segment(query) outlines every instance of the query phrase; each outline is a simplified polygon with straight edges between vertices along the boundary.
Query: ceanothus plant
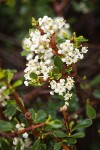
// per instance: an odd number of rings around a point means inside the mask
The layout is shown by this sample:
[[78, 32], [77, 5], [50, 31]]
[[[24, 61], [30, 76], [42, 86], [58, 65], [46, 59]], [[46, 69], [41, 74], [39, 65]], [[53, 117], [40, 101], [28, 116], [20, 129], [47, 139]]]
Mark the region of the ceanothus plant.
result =
[[58, 94], [64, 97], [65, 102], [64, 107], [64, 108], [68, 106], [69, 105], [68, 100], [72, 97], [72, 93], [71, 91], [74, 85], [74, 76], [69, 72], [68, 74], [68, 70], [73, 71], [73, 65], [79, 61], [81, 59], [83, 59], [85, 53], [88, 51], [86, 47], [79, 44], [79, 41], [83, 40], [83, 37], [76, 37], [75, 34], [71, 37], [70, 37], [65, 33], [67, 32], [62, 32], [61, 39], [59, 36], [59, 31], [68, 26], [66, 22], [63, 18], [60, 17], [53, 19], [47, 16], [42, 17], [44, 18], [39, 18], [37, 22], [35, 22], [37, 28], [33, 29], [31, 29], [29, 33], [29, 37], [24, 39], [24, 49], [25, 47], [28, 53], [27, 57], [28, 63], [25, 65], [27, 66], [25, 70], [24, 69], [25, 75], [25, 77], [26, 81], [24, 82], [27, 87], [29, 84], [36, 85], [40, 85], [46, 82], [49, 82], [49, 86], [51, 89], [50, 94], [53, 95], [57, 93]]
[[[49, 89], [49, 94], [52, 97], [56, 97], [58, 96], [61, 100], [62, 104], [59, 109], [63, 117], [54, 118], [51, 112], [51, 115], [43, 109], [37, 110], [30, 106], [30, 108], [26, 108], [22, 99], [16, 91], [16, 88], [22, 84], [22, 80], [18, 80], [13, 83], [13, 77], [16, 70], [6, 70], [0, 69], [0, 120], [0, 148], [4, 150], [66, 150], [72, 150], [76, 149], [74, 144], [77, 142], [77, 138], [82, 138], [85, 136], [84, 129], [92, 124], [92, 119], [94, 119], [96, 115], [94, 108], [90, 104], [88, 99], [87, 101], [86, 108], [86, 112], [89, 119], [79, 119], [78, 116], [81, 111], [73, 112], [69, 114], [69, 110], [71, 106], [74, 102], [70, 103], [70, 100], [72, 100], [76, 90], [77, 97], [80, 98], [81, 89], [80, 84], [81, 80], [78, 75], [76, 65], [79, 60], [83, 59], [84, 55], [88, 50], [86, 46], [82, 46], [82, 42], [88, 41], [82, 36], [77, 37], [75, 33], [71, 34], [69, 29], [69, 25], [63, 18], [59, 17], [53, 19], [47, 16], [42, 17], [44, 18], [40, 18], [36, 21], [33, 17], [32, 22], [33, 28], [29, 32], [28, 37], [24, 39], [23, 44], [23, 48], [22, 55], [25, 56], [27, 60], [26, 67], [24, 71], [24, 75], [25, 79], [24, 84], [27, 86], [32, 86], [36, 87], [48, 85], [45, 87]], [[51, 103], [54, 105], [54, 102]], [[46, 108], [50, 110], [50, 108]]]

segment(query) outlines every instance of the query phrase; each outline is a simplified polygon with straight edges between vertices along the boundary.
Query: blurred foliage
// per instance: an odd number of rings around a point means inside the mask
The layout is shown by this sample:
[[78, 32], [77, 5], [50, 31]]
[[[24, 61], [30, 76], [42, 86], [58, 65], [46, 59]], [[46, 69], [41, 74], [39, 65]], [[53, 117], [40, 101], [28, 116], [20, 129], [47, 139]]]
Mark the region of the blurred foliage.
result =
[[54, 16], [54, 14], [52, 8], [51, 9], [50, 5], [52, 1], [53, 0], [8, 0], [3, 3], [0, 4], [0, 27], [1, 31], [7, 34], [13, 33], [15, 37], [22, 38], [26, 32], [30, 27], [31, 21], [32, 16], [35, 16], [35, 18], [41, 17], [45, 15]]

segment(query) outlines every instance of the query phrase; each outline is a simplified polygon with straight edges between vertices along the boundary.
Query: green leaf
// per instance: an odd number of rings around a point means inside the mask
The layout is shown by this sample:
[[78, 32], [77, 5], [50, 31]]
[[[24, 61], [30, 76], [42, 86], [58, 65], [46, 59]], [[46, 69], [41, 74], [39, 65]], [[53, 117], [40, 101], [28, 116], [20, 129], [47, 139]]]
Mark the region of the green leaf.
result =
[[7, 121], [0, 120], [0, 131], [4, 131], [5, 132], [10, 131], [13, 127], [11, 123]]
[[53, 134], [53, 135], [57, 137], [62, 138], [67, 136], [64, 132], [57, 130], [58, 131], [54, 131]]
[[40, 140], [38, 138], [34, 143], [31, 150], [39, 150], [40, 142]]
[[5, 71], [0, 68], [0, 79], [4, 78], [5, 76]]
[[93, 95], [95, 98], [100, 99], [100, 89], [97, 89], [93, 91]]
[[54, 61], [55, 66], [59, 68], [60, 71], [62, 68], [62, 63], [63, 65], [61, 58], [59, 56], [55, 56]]
[[95, 77], [90, 83], [91, 86], [94, 86], [100, 84], [100, 75], [99, 75]]
[[[70, 37], [64, 32], [63, 31], [63, 36], [67, 39]], [[64, 40], [64, 42], [65, 42], [65, 41]]]
[[71, 130], [73, 131], [81, 128], [85, 128], [88, 127], [92, 124], [92, 120], [90, 119], [85, 119], [85, 120], [78, 122], [76, 126]]
[[57, 43], [59, 44], [66, 41], [65, 40], [64, 38], [63, 38], [57, 38]]
[[91, 119], [94, 119], [96, 116], [96, 112], [94, 108], [87, 102], [86, 105], [86, 112], [87, 116]]
[[10, 117], [14, 116], [16, 112], [16, 106], [12, 105], [8, 105], [7, 109], [4, 111], [5, 116]]
[[46, 112], [42, 110], [39, 110], [37, 113], [37, 122], [40, 122], [44, 120], [47, 116]]
[[48, 123], [48, 125], [49, 125], [53, 128], [61, 128], [62, 126], [62, 122], [59, 120], [55, 120]]
[[8, 79], [8, 83], [10, 83], [13, 77], [13, 73], [10, 71], [8, 71], [7, 76], [8, 74], [7, 81]]
[[22, 83], [22, 80], [18, 80], [11, 86], [14, 88], [19, 86], [22, 85], [23, 81]]
[[82, 138], [86, 135], [85, 134], [84, 132], [78, 132], [80, 133], [76, 133], [71, 136], [74, 138]]
[[30, 72], [30, 77], [34, 79], [37, 79], [38, 77], [38, 75], [33, 72], [31, 74]]
[[16, 150], [21, 150], [21, 144], [19, 140], [16, 147]]
[[34, 19], [36, 18], [32, 17], [32, 26], [35, 26], [39, 23]]
[[41, 144], [40, 146], [41, 150], [46, 150], [46, 144]]
[[2, 139], [1, 142], [1, 150], [10, 150], [10, 146], [7, 140], [6, 139]]
[[26, 56], [30, 53], [27, 51], [22, 51], [21, 54], [21, 56]]
[[61, 146], [62, 146], [62, 142], [58, 142], [60, 143], [56, 143], [54, 146], [54, 150], [60, 150]]
[[[70, 144], [74, 144], [78, 141], [76, 139], [71, 137], [67, 137], [66, 140], [67, 143]], [[65, 140], [64, 141], [65, 143]]]
[[69, 75], [72, 70], [72, 67], [68, 67], [70, 68], [65, 69], [65, 73], [66, 71]]
[[87, 39], [82, 36], [78, 36], [80, 37], [76, 37], [75, 40], [79, 42], [87, 42], [89, 40]]
[[60, 72], [58, 67], [54, 67], [53, 70], [53, 74], [59, 74]]
[[71, 121], [69, 125], [70, 129], [71, 130], [74, 124], [74, 121]]

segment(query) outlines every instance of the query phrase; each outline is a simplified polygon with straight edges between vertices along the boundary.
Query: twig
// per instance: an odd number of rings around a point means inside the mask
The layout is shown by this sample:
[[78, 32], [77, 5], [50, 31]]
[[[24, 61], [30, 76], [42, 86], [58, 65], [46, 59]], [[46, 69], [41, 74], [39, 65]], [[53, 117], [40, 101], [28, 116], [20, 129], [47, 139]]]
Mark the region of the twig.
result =
[[6, 138], [11, 139], [12, 139], [12, 138], [11, 134], [0, 131], [0, 135]]
[[[17, 104], [25, 117], [31, 126], [32, 125], [34, 124], [32, 118], [31, 117], [31, 113], [30, 112], [26, 112], [28, 111], [26, 110], [24, 105], [22, 103], [19, 97], [19, 96], [16, 91], [13, 91], [12, 94]], [[36, 136], [37, 138], [38, 134], [38, 133], [35, 129], [33, 132], [34, 136]], [[12, 90], [12, 86], [9, 84], [7, 84], [8, 88]]]
[[8, 138], [12, 138], [18, 136], [20, 134], [22, 134], [29, 131], [33, 131], [35, 129], [45, 126], [47, 124], [44, 122], [36, 125], [33, 125], [29, 127], [25, 128], [21, 130], [15, 131], [11, 133], [7, 133], [0, 131], [0, 135], [2, 135], [4, 137]]

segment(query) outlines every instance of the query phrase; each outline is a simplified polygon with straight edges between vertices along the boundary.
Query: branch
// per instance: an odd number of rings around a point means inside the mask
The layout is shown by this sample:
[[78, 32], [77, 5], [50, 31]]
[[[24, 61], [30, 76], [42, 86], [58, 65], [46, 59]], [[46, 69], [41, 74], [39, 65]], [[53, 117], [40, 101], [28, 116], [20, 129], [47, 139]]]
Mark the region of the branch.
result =
[[0, 131], [0, 135], [2, 135], [4, 137], [9, 138], [13, 138], [19, 135], [20, 134], [22, 134], [29, 131], [33, 131], [35, 129], [45, 126], [47, 124], [44, 122], [36, 125], [33, 125], [29, 127], [25, 128], [21, 130], [15, 131], [11, 133], [7, 133]]

